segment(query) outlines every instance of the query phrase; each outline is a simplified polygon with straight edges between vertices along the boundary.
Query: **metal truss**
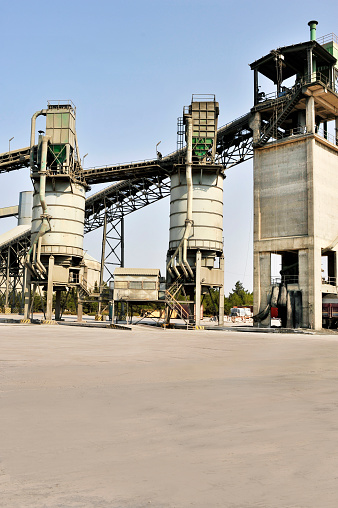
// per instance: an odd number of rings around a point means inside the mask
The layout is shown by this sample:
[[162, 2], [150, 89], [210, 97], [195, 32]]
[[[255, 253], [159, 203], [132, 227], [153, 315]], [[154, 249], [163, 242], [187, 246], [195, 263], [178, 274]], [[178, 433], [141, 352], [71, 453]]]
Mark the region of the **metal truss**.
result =
[[240, 117], [218, 129], [217, 138], [216, 157], [215, 155], [216, 162], [222, 164], [225, 170], [241, 163], [253, 157], [252, 134], [252, 130], [250, 127], [251, 114], [249, 113]]
[[225, 170], [230, 168], [252, 158], [253, 157], [253, 153], [252, 132], [243, 130], [244, 131], [237, 134], [233, 139], [231, 145], [227, 147], [220, 145], [218, 149], [220, 153], [216, 153], [215, 158], [216, 163], [221, 164]]
[[153, 203], [170, 195], [170, 181], [165, 173], [158, 173], [156, 176], [125, 180], [112, 185], [86, 199], [85, 224], [85, 233], [92, 231], [103, 226], [106, 215], [107, 223], [117, 223], [124, 217], [137, 210]]
[[113, 278], [113, 273], [116, 266], [124, 266], [124, 218], [131, 213], [153, 203], [170, 195], [170, 181], [165, 173], [159, 173], [151, 177], [145, 177], [118, 182], [86, 199], [85, 224], [85, 232], [90, 232], [103, 226], [102, 249], [102, 258], [106, 272], [106, 282], [109, 283]]
[[118, 222], [110, 223], [105, 222], [103, 228], [102, 251], [102, 259], [104, 263], [104, 267], [108, 276], [106, 279], [107, 284], [113, 279], [114, 268], [119, 266], [124, 268], [124, 218], [122, 217]]
[[13, 310], [14, 307], [22, 307], [22, 301], [18, 301], [19, 294], [22, 294], [25, 268], [24, 267], [24, 260], [27, 252], [30, 246], [30, 235], [25, 234], [6, 245], [6, 247], [0, 250], [0, 305], [10, 306]]
[[30, 147], [26, 147], [28, 148], [24, 148], [0, 154], [0, 173], [7, 172], [20, 169], [24, 167], [29, 167], [30, 161]]
[[158, 174], [158, 172], [165, 171], [158, 159], [144, 161], [134, 162], [117, 165], [98, 167], [83, 170], [83, 176], [88, 185], [92, 184], [124, 180], [129, 179], [142, 178], [143, 176], [147, 176], [151, 177]]
[[[85, 234], [103, 226], [102, 257], [108, 278], [108, 282], [112, 279], [114, 266], [124, 266], [124, 219], [127, 215], [170, 195], [170, 173], [174, 170], [175, 166], [185, 153], [185, 147], [180, 146], [178, 150], [160, 159], [88, 169], [84, 171], [79, 165], [77, 179], [87, 184], [116, 181], [113, 184], [86, 199], [85, 220]], [[251, 116], [249, 113], [220, 128], [217, 135], [216, 162], [222, 165], [226, 169], [253, 157], [252, 138], [252, 132], [249, 125]], [[11, 295], [22, 289], [24, 272], [23, 263], [24, 256], [30, 245], [30, 232], [22, 240], [5, 245], [0, 251], [0, 297], [5, 301], [9, 301]], [[0, 155], [0, 173], [29, 166], [29, 159], [30, 147]]]

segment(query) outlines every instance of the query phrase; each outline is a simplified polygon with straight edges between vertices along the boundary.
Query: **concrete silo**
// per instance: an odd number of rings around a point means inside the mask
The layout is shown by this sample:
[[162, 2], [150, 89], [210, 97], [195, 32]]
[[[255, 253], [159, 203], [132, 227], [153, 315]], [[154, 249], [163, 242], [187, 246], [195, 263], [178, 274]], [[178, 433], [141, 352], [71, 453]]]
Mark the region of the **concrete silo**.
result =
[[[29, 314], [31, 284], [35, 288], [39, 286], [47, 291], [46, 319], [51, 321], [53, 291], [56, 291], [56, 301], [55, 310], [56, 320], [60, 315], [61, 290], [74, 286], [85, 291], [85, 281], [83, 275], [83, 249], [85, 192], [86, 188], [81, 176], [81, 169], [75, 130], [75, 106], [70, 102], [49, 102], [46, 110], [39, 111], [33, 115], [31, 131], [31, 153], [30, 158], [31, 176], [34, 188], [32, 218], [32, 238], [31, 247], [26, 259], [27, 274], [25, 315], [27, 319]], [[41, 115], [46, 116], [46, 132], [40, 131], [37, 148], [35, 149], [35, 134], [36, 118]]]
[[173, 294], [179, 286], [188, 298], [191, 306], [190, 315], [194, 316], [193, 301], [195, 305], [195, 324], [200, 325], [200, 315], [201, 297], [211, 288], [219, 288], [219, 323], [224, 324], [224, 268], [223, 245], [223, 179], [222, 166], [215, 164], [215, 156], [217, 136], [217, 122], [219, 107], [214, 96], [198, 96], [194, 95], [190, 107], [184, 107], [183, 118], [184, 131], [187, 148], [171, 176], [170, 219], [169, 247], [167, 257], [167, 274], [168, 292]]

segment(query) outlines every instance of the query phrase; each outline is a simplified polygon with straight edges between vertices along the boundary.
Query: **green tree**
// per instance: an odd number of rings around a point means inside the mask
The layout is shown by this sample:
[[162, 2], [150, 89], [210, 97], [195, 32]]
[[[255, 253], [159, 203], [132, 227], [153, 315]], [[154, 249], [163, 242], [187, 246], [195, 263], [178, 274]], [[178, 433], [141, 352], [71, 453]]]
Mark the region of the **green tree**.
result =
[[237, 281], [234, 288], [229, 294], [229, 296], [225, 298], [225, 306], [224, 306], [226, 314], [230, 314], [230, 309], [234, 307], [249, 306], [253, 305], [253, 294], [246, 290], [241, 282]]
[[209, 293], [205, 294], [203, 298], [203, 302], [204, 314], [206, 316], [212, 316], [216, 314], [218, 314], [218, 310], [217, 310], [215, 310], [215, 305], [217, 309], [218, 309], [219, 295], [219, 291], [215, 289], [211, 288]]

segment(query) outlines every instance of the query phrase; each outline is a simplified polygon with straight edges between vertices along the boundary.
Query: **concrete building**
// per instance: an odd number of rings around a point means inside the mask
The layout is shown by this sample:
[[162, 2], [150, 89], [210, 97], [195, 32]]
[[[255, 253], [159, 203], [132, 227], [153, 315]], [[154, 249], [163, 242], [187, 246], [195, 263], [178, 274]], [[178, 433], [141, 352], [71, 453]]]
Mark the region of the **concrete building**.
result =
[[136, 302], [151, 301], [157, 301], [162, 297], [164, 300], [164, 287], [161, 293], [161, 277], [159, 269], [137, 268], [128, 268], [122, 267], [120, 268], [116, 268], [114, 272], [113, 297], [114, 301], [132, 301]]
[[[338, 145], [337, 141], [338, 117], [337, 71], [338, 42], [334, 35], [330, 41], [326, 39], [324, 45], [315, 40], [316, 21], [309, 23], [311, 30], [311, 41], [296, 45], [279, 48], [252, 64], [255, 76], [255, 104], [252, 109], [253, 117], [252, 125], [254, 146], [254, 314], [258, 314], [257, 326], [270, 326], [270, 306], [279, 306], [283, 326], [320, 329], [322, 325], [322, 295], [330, 295], [337, 298], [338, 292], [337, 254], [338, 248]], [[271, 79], [277, 87], [276, 94], [268, 96], [261, 92], [258, 85], [259, 73]], [[281, 262], [280, 280], [271, 281], [271, 259], [274, 254], [280, 256]], [[291, 87], [282, 86], [283, 82], [294, 75], [295, 81]], [[327, 272], [323, 280], [322, 263], [326, 264]], [[273, 290], [277, 281], [279, 290], [274, 297]]]

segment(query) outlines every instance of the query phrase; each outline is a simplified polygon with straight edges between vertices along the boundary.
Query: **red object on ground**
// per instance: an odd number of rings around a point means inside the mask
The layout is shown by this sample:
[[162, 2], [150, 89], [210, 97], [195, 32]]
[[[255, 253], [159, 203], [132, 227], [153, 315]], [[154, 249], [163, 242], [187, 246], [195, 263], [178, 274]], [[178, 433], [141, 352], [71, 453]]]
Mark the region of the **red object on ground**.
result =
[[278, 318], [278, 308], [274, 307], [271, 307], [271, 318]]

